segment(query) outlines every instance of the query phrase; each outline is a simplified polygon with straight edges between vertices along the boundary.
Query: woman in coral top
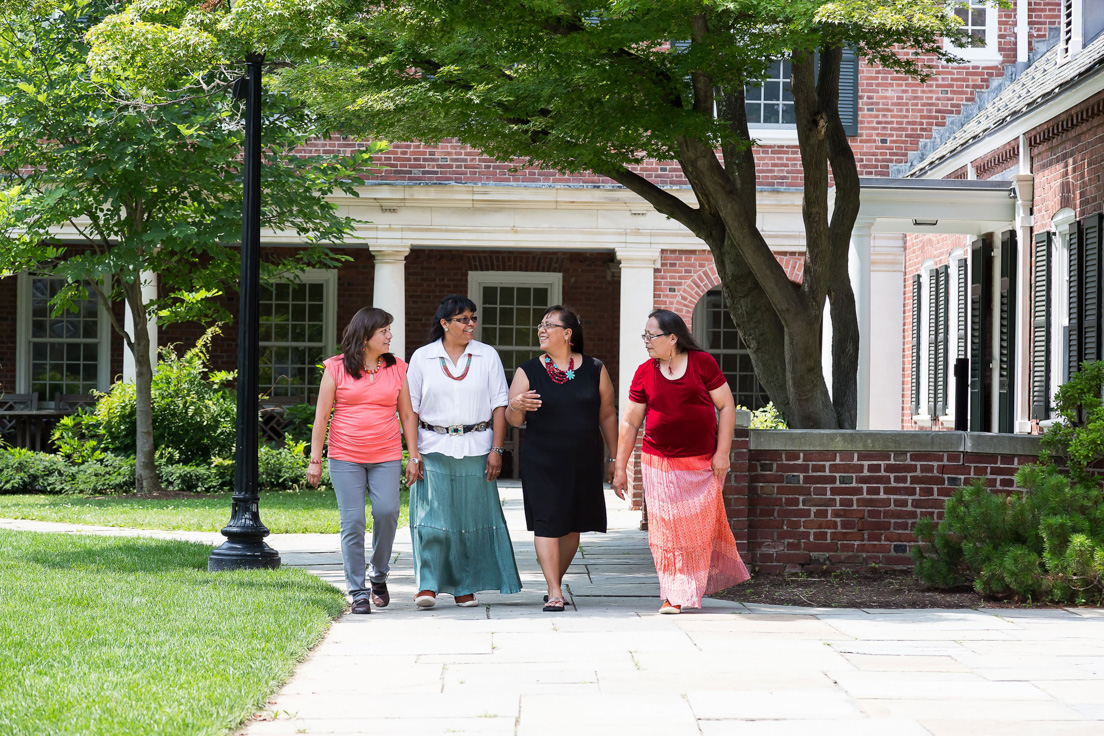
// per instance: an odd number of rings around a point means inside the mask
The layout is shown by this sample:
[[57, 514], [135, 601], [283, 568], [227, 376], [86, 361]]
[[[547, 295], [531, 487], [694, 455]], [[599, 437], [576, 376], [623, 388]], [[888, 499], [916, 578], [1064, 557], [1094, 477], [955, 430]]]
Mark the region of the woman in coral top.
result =
[[[357, 312], [344, 330], [340, 354], [326, 360], [316, 407], [307, 480], [316, 487], [321, 477], [322, 447], [327, 438], [328, 468], [339, 506], [342, 554], [347, 591], [353, 601], [352, 613], [369, 615], [373, 601], [380, 608], [388, 606], [389, 596], [386, 581], [400, 510], [400, 482], [402, 451], [400, 424], [411, 452], [407, 471], [408, 483], [418, 477], [417, 425], [405, 379], [406, 364], [389, 352], [393, 315], [379, 308], [366, 307]], [[373, 523], [372, 548], [367, 585], [365, 564], [366, 492], [371, 502]]]
[[699, 608], [703, 596], [745, 581], [751, 577], [740, 557], [725, 512], [722, 495], [723, 482], [729, 468], [731, 444], [735, 422], [735, 408], [732, 393], [715, 360], [697, 344], [680, 316], [667, 310], [654, 310], [649, 316], [642, 336], [651, 359], [640, 365], [633, 378], [619, 436], [613, 490], [624, 499], [627, 485], [627, 464], [642, 423], [646, 422], [641, 461], [645, 499], [648, 512], [649, 542], [659, 577], [662, 602], [660, 613], [678, 614], [683, 606]]

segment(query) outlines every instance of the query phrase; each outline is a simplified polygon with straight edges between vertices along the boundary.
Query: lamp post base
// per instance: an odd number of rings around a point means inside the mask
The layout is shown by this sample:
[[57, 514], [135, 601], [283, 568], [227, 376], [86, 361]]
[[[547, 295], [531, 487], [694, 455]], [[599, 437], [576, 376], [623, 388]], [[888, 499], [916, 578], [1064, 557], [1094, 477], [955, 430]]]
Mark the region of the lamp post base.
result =
[[281, 559], [279, 553], [258, 537], [251, 539], [230, 539], [214, 550], [209, 556], [208, 567], [209, 572], [244, 569], [278, 569], [281, 565]]
[[259, 518], [259, 499], [255, 496], [234, 496], [230, 523], [220, 531], [228, 539], [210, 554], [208, 568], [210, 572], [239, 569], [278, 569], [281, 564], [280, 554], [263, 540], [270, 533]]

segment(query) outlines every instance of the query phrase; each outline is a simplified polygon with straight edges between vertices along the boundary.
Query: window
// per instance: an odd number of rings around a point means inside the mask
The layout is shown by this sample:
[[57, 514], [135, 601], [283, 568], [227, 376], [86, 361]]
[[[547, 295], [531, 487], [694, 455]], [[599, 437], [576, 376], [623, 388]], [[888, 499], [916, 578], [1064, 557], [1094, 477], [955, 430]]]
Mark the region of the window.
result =
[[715, 287], [705, 294], [695, 307], [693, 322], [695, 337], [700, 343], [717, 361], [730, 386], [737, 404], [753, 410], [764, 407], [770, 400], [755, 374], [750, 355], [731, 319], [723, 293], [719, 287]]
[[965, 251], [960, 249], [953, 252], [950, 257], [948, 270], [947, 347], [948, 354], [946, 410], [943, 416], [954, 417], [958, 378], [955, 374], [954, 367], [957, 360], [969, 358], [969, 327], [968, 322], [969, 293], [968, 262], [965, 256]]
[[54, 316], [49, 302], [67, 283], [65, 279], [41, 277], [22, 274], [17, 285], [20, 317], [17, 321], [17, 391], [23, 393], [37, 393], [40, 403], [53, 402], [57, 394], [83, 394], [93, 390], [108, 390], [110, 326], [94, 293], [90, 291], [88, 297], [77, 304], [75, 312], [67, 312]]
[[1081, 50], [1083, 37], [1081, 32], [1082, 18], [1082, 10], [1081, 3], [1076, 0], [1063, 0], [1061, 11], [1058, 62], [1060, 64], [1070, 59]]
[[557, 273], [512, 272], [469, 272], [469, 294], [477, 305], [479, 321], [477, 327], [476, 338], [494, 347], [500, 355], [509, 382], [518, 366], [541, 353], [535, 330], [544, 312], [550, 306], [561, 303], [562, 275]]
[[[1078, 227], [1073, 210], [1066, 208], [1052, 216], [1053, 233], [1036, 233], [1036, 258], [1033, 278], [1040, 283], [1032, 285], [1037, 289], [1041, 286], [1048, 290], [1049, 304], [1039, 305], [1047, 311], [1046, 338], [1049, 343], [1049, 353], [1042, 378], [1049, 391], [1042, 401], [1035, 401], [1040, 407], [1041, 420], [1051, 416], [1052, 398], [1060, 386], [1067, 381], [1072, 371], [1069, 363], [1071, 316], [1071, 245], [1077, 242], [1076, 231]], [[1050, 263], [1039, 256], [1038, 243], [1040, 236], [1049, 237], [1050, 251]]]
[[[745, 111], [751, 136], [763, 145], [796, 145], [795, 111], [790, 81], [792, 69], [790, 60], [782, 59], [772, 63], [761, 81], [749, 83], [745, 89]], [[858, 88], [859, 56], [853, 48], [844, 48], [841, 53], [838, 108], [846, 135], [853, 136], [858, 135]]]
[[278, 281], [262, 285], [260, 292], [259, 349], [259, 384], [261, 391], [276, 399], [298, 399], [305, 403], [313, 402], [320, 380], [319, 363], [334, 353], [337, 340], [335, 298], [336, 271], [309, 270], [293, 281]]
[[967, 63], [999, 63], [1001, 59], [997, 44], [997, 10], [984, 0], [961, 0], [952, 12], [962, 23], [961, 29], [972, 38], [980, 41], [982, 45], [965, 47], [958, 47], [948, 41], [944, 47], [966, 60]]
[[794, 111], [792, 91], [790, 87], [791, 62], [787, 59], [772, 61], [764, 77], [758, 84], [749, 83], [745, 90], [745, 108], [748, 125], [794, 125], [796, 120]]

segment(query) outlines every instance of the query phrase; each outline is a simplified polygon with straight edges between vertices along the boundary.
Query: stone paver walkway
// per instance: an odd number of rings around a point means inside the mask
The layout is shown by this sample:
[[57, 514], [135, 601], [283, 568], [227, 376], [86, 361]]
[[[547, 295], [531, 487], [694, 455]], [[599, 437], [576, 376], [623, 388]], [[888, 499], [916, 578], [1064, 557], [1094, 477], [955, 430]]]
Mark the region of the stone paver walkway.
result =
[[[543, 580], [522, 517], [519, 488], [503, 485], [505, 507], [525, 588], [520, 595], [481, 594], [478, 608], [460, 609], [445, 595], [431, 611], [415, 610], [409, 532], [400, 529], [390, 582], [392, 604], [367, 616], [344, 615], [268, 706], [265, 720], [248, 723], [243, 736], [306, 734], [550, 734], [777, 735], [1063, 735], [1104, 733], [1104, 611], [1097, 609], [1007, 610], [865, 610], [746, 605], [706, 600], [703, 610], [670, 617], [657, 614], [658, 588], [645, 534], [636, 529], [639, 516], [610, 494], [610, 533], [583, 535], [582, 552], [567, 575], [571, 604], [562, 614], [542, 613]], [[295, 564], [340, 586], [341, 568], [336, 535], [274, 535], [270, 540], [288, 566]], [[123, 530], [98, 527], [96, 533], [135, 534], [218, 543], [221, 535]], [[89, 527], [0, 521], [0, 527], [87, 532]]]

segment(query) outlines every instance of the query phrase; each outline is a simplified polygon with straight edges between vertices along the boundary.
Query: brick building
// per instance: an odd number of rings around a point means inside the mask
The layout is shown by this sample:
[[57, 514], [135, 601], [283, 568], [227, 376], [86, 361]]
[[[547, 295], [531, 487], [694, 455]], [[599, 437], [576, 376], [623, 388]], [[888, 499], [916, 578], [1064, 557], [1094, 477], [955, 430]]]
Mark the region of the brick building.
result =
[[[1018, 0], [1003, 10], [972, 2], [966, 22], [985, 45], [961, 51], [966, 63], [937, 65], [935, 77], [923, 85], [856, 58], [845, 72], [852, 142], [865, 187], [851, 255], [863, 340], [860, 358], [860, 429], [947, 427], [953, 418], [954, 358], [976, 356], [975, 430], [1030, 431], [1032, 351], [1049, 357], [1044, 382], [1051, 389], [1066, 375], [1062, 356], [1096, 357], [1100, 326], [1085, 288], [1062, 275], [1100, 266], [1099, 255], [1088, 246], [1101, 210], [1097, 144], [1104, 85], [1100, 4], [1087, 0]], [[447, 140], [439, 144], [399, 143], [377, 158], [380, 168], [355, 199], [335, 198], [343, 212], [364, 221], [341, 251], [352, 259], [336, 270], [307, 273], [301, 283], [267, 285], [262, 298], [262, 385], [272, 395], [309, 400], [319, 359], [332, 351], [347, 320], [361, 306], [375, 303], [396, 315], [394, 350], [407, 356], [423, 342], [436, 303], [445, 293], [466, 292], [480, 307], [479, 337], [499, 348], [508, 371], [535, 352], [535, 324], [545, 304], [573, 304], [583, 316], [589, 350], [607, 363], [623, 403], [633, 370], [646, 356], [639, 335], [649, 309], [660, 306], [680, 312], [719, 360], [741, 403], [754, 408], [766, 402], [726, 310], [709, 252], [693, 235], [626, 190], [603, 178], [512, 167]], [[50, 319], [44, 305], [52, 284], [25, 274], [0, 281], [0, 311], [15, 338], [0, 343], [0, 383], [6, 391], [35, 392], [47, 404], [55, 394], [105, 389], [117, 375], [131, 375], [125, 350], [93, 303], [73, 318]], [[787, 120], [787, 65], [779, 62], [750, 101], [760, 122], [751, 128], [758, 141], [760, 229], [793, 280], [801, 279], [804, 243], [796, 131]], [[648, 161], [639, 171], [687, 200], [692, 196], [676, 162]], [[1033, 274], [1045, 274], [1046, 351], [1033, 344]], [[199, 325], [177, 325], [159, 331], [158, 343], [190, 342], [204, 329]], [[213, 347], [217, 368], [233, 368], [236, 346], [232, 329]], [[265, 248], [295, 248], [294, 234], [267, 233]], [[312, 146], [332, 151], [358, 145], [335, 137]], [[1049, 232], [1047, 258], [1033, 260], [1034, 242]], [[1008, 232], [1021, 248], [1006, 246]], [[1049, 309], [1065, 300], [1071, 310]]]

